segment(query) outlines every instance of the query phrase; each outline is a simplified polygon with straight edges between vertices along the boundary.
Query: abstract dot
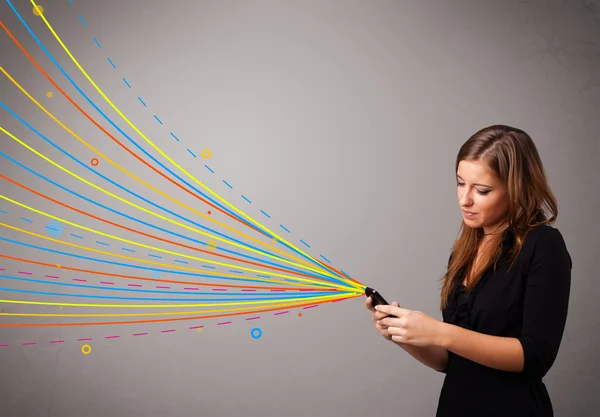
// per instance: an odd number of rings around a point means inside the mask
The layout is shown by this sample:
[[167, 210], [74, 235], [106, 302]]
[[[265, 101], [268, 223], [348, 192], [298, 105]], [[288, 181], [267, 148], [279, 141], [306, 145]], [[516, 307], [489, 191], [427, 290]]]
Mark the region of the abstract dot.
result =
[[57, 268], [61, 268], [61, 265], [59, 264], [56, 265]]
[[81, 349], [83, 354], [87, 355], [91, 353], [92, 349], [90, 345], [88, 344], [84, 344]]
[[210, 210], [206, 213], [209, 215], [211, 215], [211, 211]]
[[54, 220], [52, 220], [47, 224], [45, 228], [49, 236], [56, 238], [60, 237], [62, 235], [64, 231], [64, 227], [62, 223], [58, 221]]
[[252, 338], [257, 339], [259, 339], [261, 336], [262, 338], [262, 330], [259, 328], [254, 328], [251, 330], [251, 334]]
[[153, 279], [154, 278], [159, 278], [160, 276], [160, 272], [158, 271], [152, 271], [151, 275]]
[[39, 17], [40, 16], [44, 13], [44, 9], [43, 6], [39, 5], [35, 5], [32, 10], [34, 15]]
[[98, 166], [99, 162], [97, 158], [93, 158], [92, 160], [91, 158], [91, 165], [94, 166]]
[[301, 317], [302, 315], [302, 313], [298, 313], [298, 316]]
[[198, 332], [202, 332], [202, 328], [198, 328], [197, 330]]
[[46, 95], [48, 98], [52, 98], [53, 96], [53, 92], [50, 91], [46, 93]]
[[207, 249], [211, 250], [215, 250], [216, 248], [216, 243], [213, 241], [208, 241], [207, 244]]
[[211, 157], [211, 151], [208, 149], [204, 149], [201, 154], [203, 158], [207, 159]]

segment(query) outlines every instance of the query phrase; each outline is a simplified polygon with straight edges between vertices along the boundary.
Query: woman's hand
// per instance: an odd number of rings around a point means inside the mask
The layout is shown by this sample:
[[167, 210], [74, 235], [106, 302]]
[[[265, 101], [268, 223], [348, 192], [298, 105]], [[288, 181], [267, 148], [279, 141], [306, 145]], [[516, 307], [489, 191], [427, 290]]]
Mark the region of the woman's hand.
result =
[[[374, 322], [376, 328], [384, 338], [391, 341], [393, 336], [387, 331], [388, 326], [378, 323], [382, 319], [388, 314], [379, 312], [372, 306], [372, 301], [371, 297], [367, 297], [365, 304], [368, 309], [373, 312], [372, 318], [373, 324]], [[391, 305], [395, 307], [399, 307], [398, 302], [394, 301]]]
[[[376, 327], [384, 329], [390, 340], [399, 343], [422, 347], [431, 346], [441, 346], [442, 338], [443, 322], [440, 321], [422, 312], [407, 309], [394, 305], [379, 305], [375, 307], [376, 312], [373, 317], [377, 317]], [[390, 315], [397, 317], [384, 317]]]

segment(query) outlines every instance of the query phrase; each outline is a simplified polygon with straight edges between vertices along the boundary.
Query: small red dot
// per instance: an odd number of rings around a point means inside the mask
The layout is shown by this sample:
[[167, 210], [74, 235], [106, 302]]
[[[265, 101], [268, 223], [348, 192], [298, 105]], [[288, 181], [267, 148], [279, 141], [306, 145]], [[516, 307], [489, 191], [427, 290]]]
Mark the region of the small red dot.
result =
[[302, 313], [298, 313], [298, 316], [301, 317], [302, 315]]
[[207, 213], [210, 215], [211, 213], [210, 209]]

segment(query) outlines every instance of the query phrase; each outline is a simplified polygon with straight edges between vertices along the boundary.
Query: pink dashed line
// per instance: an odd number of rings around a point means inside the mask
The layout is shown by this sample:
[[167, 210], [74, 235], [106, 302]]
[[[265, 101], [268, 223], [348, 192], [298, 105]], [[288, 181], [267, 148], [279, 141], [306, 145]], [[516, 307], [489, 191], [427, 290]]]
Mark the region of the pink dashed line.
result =
[[233, 323], [230, 321], [226, 322], [217, 323], [217, 325], [225, 325]]
[[168, 330], [161, 330], [161, 333], [166, 333], [173, 332], [177, 331], [174, 329], [170, 329]]
[[5, 269], [4, 268], [0, 268], [1, 271], [5, 271]]
[[142, 287], [142, 285], [140, 284], [128, 284], [128, 286], [138, 287]]
[[350, 298], [343, 298], [341, 299], [332, 301], [333, 303], [338, 302], [349, 299]]
[[184, 288], [184, 290], [193, 290], [197, 291], [199, 289], [197, 288]]
[[57, 276], [45, 275], [45, 277], [50, 278], [59, 279], [61, 278]]
[[227, 291], [227, 289], [222, 289], [214, 288], [211, 290], [216, 291]]
[[200, 328], [204, 328], [204, 326], [202, 325], [197, 326], [189, 327], [190, 330]]
[[156, 288], [164, 289], [168, 289], [171, 287], [167, 286], [156, 286]]
[[91, 338], [79, 338], [81, 339], [77, 339], [77, 341], [90, 341], [93, 339]]
[[0, 347], [7, 347], [10, 345], [8, 344], [0, 344]]
[[34, 345], [36, 345], [36, 342], [25, 342], [27, 343], [22, 343], [23, 346]]
[[100, 282], [100, 284], [114, 285], [114, 283], [112, 282]]
[[107, 339], [120, 338], [120, 336], [116, 335], [114, 336], [105, 336], [105, 339]]
[[289, 311], [286, 311], [282, 312], [274, 313], [275, 316], [289, 313]]
[[18, 274], [32, 275], [32, 273], [30, 272], [18, 271]]
[[258, 319], [261, 317], [259, 316], [255, 316], [257, 317], [246, 318], [246, 320], [253, 320]]
[[133, 334], [133, 336], [141, 336], [149, 334], [146, 332], [142, 333]]
[[242, 289], [243, 292], [254, 292], [258, 290], [255, 289]]
[[71, 280], [81, 282], [86, 282], [87, 284], [87, 280], [84, 279], [74, 278]]
[[303, 309], [308, 309], [318, 307], [318, 305], [313, 305], [311, 306], [303, 307]]
[[286, 290], [280, 289], [272, 289], [269, 291], [274, 292], [281, 292]]
[[63, 343], [66, 341], [62, 340], [58, 340], [54, 341], [50, 341], [50, 343]]

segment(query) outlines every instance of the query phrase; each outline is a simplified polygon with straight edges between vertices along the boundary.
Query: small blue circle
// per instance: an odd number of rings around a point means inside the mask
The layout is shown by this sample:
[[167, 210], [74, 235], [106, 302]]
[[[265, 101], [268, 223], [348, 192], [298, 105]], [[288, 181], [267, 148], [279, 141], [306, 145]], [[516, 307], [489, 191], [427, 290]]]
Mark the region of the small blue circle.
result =
[[259, 339], [262, 335], [262, 330], [259, 328], [253, 328], [251, 332], [251, 336], [255, 339]]
[[56, 238], [60, 237], [64, 231], [64, 227], [62, 223], [58, 221], [54, 220], [51, 220], [46, 226], [46, 230], [49, 236]]
[[160, 276], [160, 272], [158, 271], [152, 271], [151, 275], [153, 279], [154, 278], [159, 278]]

